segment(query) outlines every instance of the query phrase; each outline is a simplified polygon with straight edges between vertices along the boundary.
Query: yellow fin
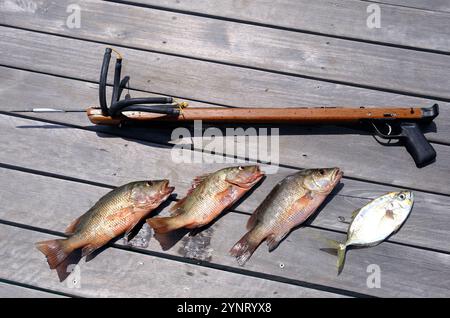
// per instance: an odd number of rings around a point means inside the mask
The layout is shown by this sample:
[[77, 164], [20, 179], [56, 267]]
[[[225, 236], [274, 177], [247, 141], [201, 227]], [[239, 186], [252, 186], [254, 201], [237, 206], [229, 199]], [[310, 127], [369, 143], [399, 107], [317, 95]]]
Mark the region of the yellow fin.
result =
[[76, 230], [83, 216], [81, 216], [79, 217], [70, 223], [70, 225], [66, 228], [65, 233], [65, 234], [70, 235], [72, 235]]
[[72, 221], [66, 229], [64, 234], [71, 235], [76, 232], [77, 229], [80, 224], [84, 219], [90, 217], [88, 216], [92, 213], [92, 209], [91, 209], [76, 219]]
[[134, 213], [134, 209], [130, 207], [128, 207], [119, 210], [113, 214], [110, 215], [106, 217], [106, 219], [111, 221], [121, 219], [123, 219], [129, 216]]
[[361, 208], [360, 208], [356, 210], [352, 213], [351, 217], [352, 221], [358, 214], [361, 210]]
[[210, 176], [210, 174], [207, 174], [195, 177], [192, 183], [190, 188], [185, 196], [177, 202], [170, 208], [171, 216], [176, 216], [181, 214], [185, 211], [182, 208], [182, 206], [186, 200], [188, 196], [192, 194], [192, 193], [204, 180]]

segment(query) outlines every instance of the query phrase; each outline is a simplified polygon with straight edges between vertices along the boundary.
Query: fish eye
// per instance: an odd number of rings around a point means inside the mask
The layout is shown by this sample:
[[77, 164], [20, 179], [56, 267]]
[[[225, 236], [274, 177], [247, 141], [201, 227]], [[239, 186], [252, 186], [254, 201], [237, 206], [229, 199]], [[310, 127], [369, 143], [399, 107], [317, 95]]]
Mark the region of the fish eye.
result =
[[245, 169], [241, 166], [238, 167], [238, 169], [241, 171]]
[[401, 200], [405, 200], [406, 199], [406, 195], [402, 193], [399, 195], [399, 199]]
[[319, 172], [319, 174], [323, 176], [324, 174], [325, 176], [325, 170], [324, 169], [320, 169]]
[[151, 186], [154, 184], [150, 181], [147, 181], [146, 184], [147, 186]]

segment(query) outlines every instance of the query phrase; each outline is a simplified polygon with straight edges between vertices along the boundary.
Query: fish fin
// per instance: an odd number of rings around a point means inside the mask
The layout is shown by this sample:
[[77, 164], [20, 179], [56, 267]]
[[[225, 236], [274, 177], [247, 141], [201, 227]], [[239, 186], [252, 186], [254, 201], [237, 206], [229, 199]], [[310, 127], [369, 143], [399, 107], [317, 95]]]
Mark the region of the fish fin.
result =
[[149, 226], [158, 234], [161, 234], [169, 232], [186, 226], [187, 224], [184, 219], [177, 216], [173, 217], [165, 217], [151, 218], [147, 220], [146, 221]]
[[250, 217], [247, 222], [246, 228], [250, 231], [250, 230], [254, 228], [257, 222], [258, 218], [258, 214], [260, 210], [261, 209], [256, 209]]
[[170, 209], [170, 214], [173, 216], [179, 215], [183, 213], [184, 212], [184, 208], [182, 206], [185, 202], [187, 200], [187, 196], [186, 196], [175, 203]]
[[91, 243], [86, 245], [82, 248], [82, 255], [81, 257], [89, 256], [90, 255], [95, 251], [105, 245], [108, 242], [104, 242], [95, 244]]
[[337, 264], [338, 272], [338, 276], [342, 271], [344, 266], [346, 253], [346, 245], [342, 244], [341, 243], [339, 247], [337, 250], [338, 254]]
[[287, 235], [289, 232], [290, 231], [283, 233], [282, 235], [278, 235], [272, 234], [267, 237], [266, 240], [267, 245], [269, 249], [269, 252], [273, 251], [279, 244]]
[[251, 236], [253, 236], [252, 231], [250, 231], [244, 235], [232, 248], [229, 252], [231, 256], [234, 256], [240, 266], [244, 265], [252, 255], [261, 242], [263, 240], [256, 240]]
[[127, 243], [129, 240], [129, 236], [130, 234], [133, 230], [139, 223], [141, 220], [142, 219], [138, 219], [129, 226], [124, 235], [124, 239], [125, 239]]
[[123, 219], [129, 216], [134, 213], [134, 209], [130, 207], [126, 207], [126, 208], [121, 209], [110, 215], [105, 218], [110, 221]]
[[84, 215], [82, 215], [70, 223], [68, 227], [66, 228], [65, 233], [65, 234], [70, 235], [72, 235], [76, 230], [82, 219]]
[[206, 174], [199, 176], [195, 177], [192, 183], [191, 189], [189, 190], [188, 195], [199, 185], [212, 174]]
[[311, 191], [308, 191], [303, 195], [296, 201], [295, 202], [291, 208], [293, 210], [304, 210], [311, 205], [311, 203], [314, 199], [311, 193]]
[[55, 240], [51, 240], [39, 242], [35, 244], [38, 250], [42, 252], [46, 256], [50, 269], [54, 269], [66, 259], [72, 251], [73, 249], [69, 248], [67, 244], [67, 239], [57, 239]]
[[185, 196], [173, 205], [170, 211], [174, 213], [172, 216], [175, 216], [180, 214], [184, 212], [183, 210], [179, 211], [178, 211], [184, 203], [189, 195], [191, 195], [194, 190], [207, 178], [212, 174], [204, 174], [206, 175], [196, 176], [192, 182], [191, 187]]
[[216, 194], [217, 199], [219, 200], [223, 209], [224, 210], [230, 207], [236, 200], [239, 196], [233, 195], [235, 193], [229, 188], [225, 190]]
[[347, 245], [334, 240], [331, 240], [327, 239], [327, 242], [330, 246], [331, 247], [337, 250], [337, 263], [338, 275], [342, 272], [344, 265], [345, 261], [346, 251]]
[[170, 215], [173, 217], [177, 216], [184, 213], [185, 211], [183, 207], [182, 206], [186, 200], [187, 198], [188, 197], [184, 197], [184, 198], [176, 202], [170, 209]]
[[360, 208], [356, 210], [352, 213], [351, 217], [352, 221], [358, 214], [361, 210], [361, 208]]

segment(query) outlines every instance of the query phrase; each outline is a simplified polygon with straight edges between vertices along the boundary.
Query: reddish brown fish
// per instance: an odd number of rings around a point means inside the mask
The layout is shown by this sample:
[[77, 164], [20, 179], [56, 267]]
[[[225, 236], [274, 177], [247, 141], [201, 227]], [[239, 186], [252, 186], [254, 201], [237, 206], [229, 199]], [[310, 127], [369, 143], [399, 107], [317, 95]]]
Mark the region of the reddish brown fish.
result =
[[87, 256], [107, 243], [112, 239], [124, 233], [126, 240], [134, 227], [149, 213], [167, 199], [169, 195], [173, 192], [174, 188], [169, 186], [169, 180], [161, 180], [157, 181], [142, 181], [134, 182], [124, 185], [113, 190], [104, 196], [88, 211], [80, 217], [72, 222], [66, 230], [66, 234], [71, 235], [66, 239], [59, 239], [35, 243], [37, 247], [46, 257], [51, 270], [55, 268], [66, 259], [71, 252], [78, 248], [82, 248], [82, 256]]
[[275, 186], [271, 192], [255, 211], [248, 221], [247, 225], [248, 233], [231, 249], [230, 254], [236, 257], [240, 265], [243, 265], [251, 256], [262, 241], [266, 240], [270, 251], [274, 249], [285, 236], [296, 226], [302, 223], [314, 213], [327, 196], [339, 182], [343, 174], [339, 168], [330, 168], [326, 169], [312, 169], [304, 170], [287, 177]]
[[172, 217], [154, 218], [148, 219], [147, 223], [154, 229], [156, 233], [166, 233], [183, 227], [191, 229], [203, 226], [207, 224], [217, 217], [220, 213], [229, 207], [239, 199], [257, 183], [264, 175], [260, 170], [258, 166], [242, 166], [222, 169], [214, 173], [200, 177], [197, 177], [187, 195], [172, 207]]

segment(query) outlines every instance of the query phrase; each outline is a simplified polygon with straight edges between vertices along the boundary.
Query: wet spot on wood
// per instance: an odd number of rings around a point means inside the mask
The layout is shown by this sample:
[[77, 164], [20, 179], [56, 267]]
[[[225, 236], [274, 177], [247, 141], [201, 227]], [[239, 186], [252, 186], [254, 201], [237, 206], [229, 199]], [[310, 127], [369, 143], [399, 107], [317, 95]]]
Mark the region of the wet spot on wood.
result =
[[147, 248], [151, 239], [153, 235], [153, 231], [150, 226], [146, 223], [145, 222], [142, 228], [136, 235], [133, 239], [128, 242], [128, 245], [134, 247], [143, 248]]
[[178, 253], [184, 257], [204, 261], [212, 261], [212, 256], [213, 250], [210, 246], [211, 242], [211, 238], [214, 231], [212, 227], [211, 227], [193, 236], [186, 236], [181, 240], [182, 246], [178, 249]]

